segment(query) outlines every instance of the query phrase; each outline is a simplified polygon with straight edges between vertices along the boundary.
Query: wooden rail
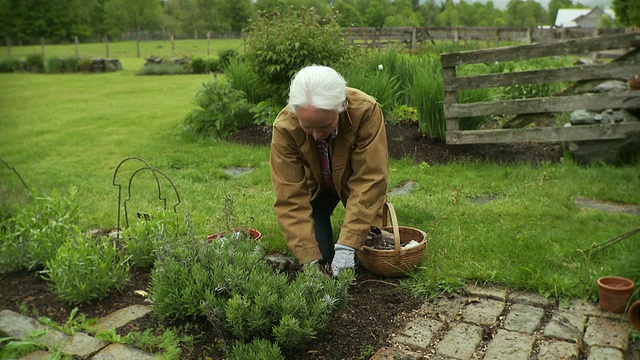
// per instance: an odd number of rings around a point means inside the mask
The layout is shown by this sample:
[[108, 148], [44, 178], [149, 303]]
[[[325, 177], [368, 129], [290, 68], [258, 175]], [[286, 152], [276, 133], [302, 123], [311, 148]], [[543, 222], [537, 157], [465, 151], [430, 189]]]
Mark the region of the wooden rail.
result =
[[343, 30], [347, 40], [353, 44], [370, 48], [381, 48], [392, 46], [402, 45], [414, 50], [420, 44], [442, 40], [449, 40], [454, 42], [471, 40], [488, 42], [496, 46], [502, 42], [519, 42], [527, 44], [539, 42], [550, 42], [618, 33], [624, 32], [624, 29], [601, 30], [582, 28], [552, 28], [548, 29], [528, 28], [463, 27], [404, 27], [384, 28], [362, 27], [350, 27]]
[[541, 83], [548, 83], [568, 81], [589, 81], [601, 79], [620, 79], [627, 80], [633, 76], [640, 74], [640, 49], [635, 49], [628, 53], [636, 55], [623, 57], [622, 60], [600, 65], [587, 65], [565, 68], [538, 70], [465, 77], [456, 77], [456, 67], [468, 64], [520, 60], [542, 57], [575, 54], [587, 54], [591, 52], [615, 49], [626, 49], [638, 46], [639, 32], [567, 40], [555, 43], [548, 43], [444, 54], [440, 58], [443, 69], [443, 88], [445, 92], [444, 110], [446, 121], [446, 140], [448, 144], [490, 143], [511, 142], [551, 142], [625, 138], [631, 133], [640, 133], [640, 122], [559, 128], [555, 127], [460, 131], [459, 118], [487, 115], [507, 114], [511, 115], [562, 112], [582, 109], [598, 111], [608, 109], [640, 109], [640, 91], [629, 91], [625, 93], [609, 94], [584, 93], [576, 95], [462, 104], [458, 102], [458, 90], [473, 89]]

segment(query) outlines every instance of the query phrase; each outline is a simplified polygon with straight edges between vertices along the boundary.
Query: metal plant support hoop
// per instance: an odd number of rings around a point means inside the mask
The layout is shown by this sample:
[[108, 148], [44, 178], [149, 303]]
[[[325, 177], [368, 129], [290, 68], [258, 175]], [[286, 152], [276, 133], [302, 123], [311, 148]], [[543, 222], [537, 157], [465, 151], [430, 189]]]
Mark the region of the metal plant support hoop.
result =
[[[167, 198], [163, 196], [162, 190], [158, 174], [168, 181], [176, 195], [177, 201], [173, 206], [174, 212], [177, 212], [176, 208], [181, 202], [179, 193], [173, 181], [165, 174], [161, 171], [151, 166], [148, 162], [141, 158], [137, 157], [128, 157], [121, 161], [116, 168], [114, 172], [112, 184], [118, 188], [117, 220], [117, 230], [120, 231], [121, 209], [122, 207], [124, 211], [125, 226], [129, 227], [127, 203], [131, 198], [131, 187], [134, 177], [139, 173], [143, 171], [148, 170], [152, 172], [156, 183], [158, 194], [158, 199], [162, 201], [164, 206], [164, 210], [167, 211]], [[117, 175], [119, 170], [124, 163], [134, 160], [141, 161], [144, 165], [133, 172], [129, 178], [127, 188], [127, 198], [122, 202], [122, 185], [116, 182]]]
[[18, 178], [21, 182], [24, 187], [28, 190], [30, 194], [33, 194], [32, 190], [30, 188], [25, 182], [18, 172], [14, 167], [9, 165], [7, 162], [2, 159], [0, 159], [0, 160], [9, 170], [13, 171]]

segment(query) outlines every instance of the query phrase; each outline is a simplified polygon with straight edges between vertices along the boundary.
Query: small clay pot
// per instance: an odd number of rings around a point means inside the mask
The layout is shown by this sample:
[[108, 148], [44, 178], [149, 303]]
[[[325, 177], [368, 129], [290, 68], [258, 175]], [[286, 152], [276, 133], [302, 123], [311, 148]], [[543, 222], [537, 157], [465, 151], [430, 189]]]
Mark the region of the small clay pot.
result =
[[628, 81], [629, 89], [632, 90], [640, 90], [640, 76], [636, 75], [635, 75], [630, 79]]
[[629, 321], [636, 331], [640, 332], [640, 300], [636, 300], [629, 308], [628, 313], [628, 317]]
[[[230, 231], [233, 232], [239, 232], [248, 231], [248, 234], [254, 242], [258, 241], [262, 238], [262, 234], [259, 230], [248, 228], [250, 229], [237, 229]], [[226, 234], [226, 232], [220, 232], [215, 234], [209, 235], [207, 236], [207, 240], [209, 243], [214, 240], [217, 239], [224, 238]]]
[[598, 285], [600, 308], [605, 311], [616, 313], [624, 313], [633, 293], [635, 285], [633, 281], [627, 278], [616, 276], [604, 276], [597, 280]]

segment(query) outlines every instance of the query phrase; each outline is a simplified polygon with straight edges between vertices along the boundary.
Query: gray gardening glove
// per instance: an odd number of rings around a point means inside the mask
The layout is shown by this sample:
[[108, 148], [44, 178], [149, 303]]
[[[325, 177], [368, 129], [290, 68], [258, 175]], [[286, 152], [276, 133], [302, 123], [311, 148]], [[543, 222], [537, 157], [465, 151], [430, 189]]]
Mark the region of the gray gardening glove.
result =
[[343, 245], [339, 244], [335, 244], [334, 248], [335, 254], [331, 266], [333, 276], [337, 277], [340, 272], [341, 271], [348, 268], [355, 268], [355, 254], [356, 250], [348, 246]]

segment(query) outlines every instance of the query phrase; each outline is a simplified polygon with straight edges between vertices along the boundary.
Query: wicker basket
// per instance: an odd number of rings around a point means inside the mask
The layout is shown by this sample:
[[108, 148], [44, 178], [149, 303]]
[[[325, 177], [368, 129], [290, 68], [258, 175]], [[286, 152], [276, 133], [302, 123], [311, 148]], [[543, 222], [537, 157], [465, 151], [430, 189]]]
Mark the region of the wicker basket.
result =
[[[374, 274], [385, 277], [393, 277], [402, 276], [414, 270], [421, 262], [427, 247], [427, 234], [421, 230], [408, 227], [398, 226], [397, 217], [393, 205], [389, 203], [385, 203], [383, 210], [383, 225], [382, 229], [390, 232], [394, 234], [394, 250], [383, 250], [363, 245], [362, 249], [357, 252], [357, 256], [361, 264], [369, 271]], [[405, 249], [401, 246], [410, 242], [412, 240], [418, 241], [418, 245]], [[387, 218], [391, 217], [391, 226], [387, 226]]]

